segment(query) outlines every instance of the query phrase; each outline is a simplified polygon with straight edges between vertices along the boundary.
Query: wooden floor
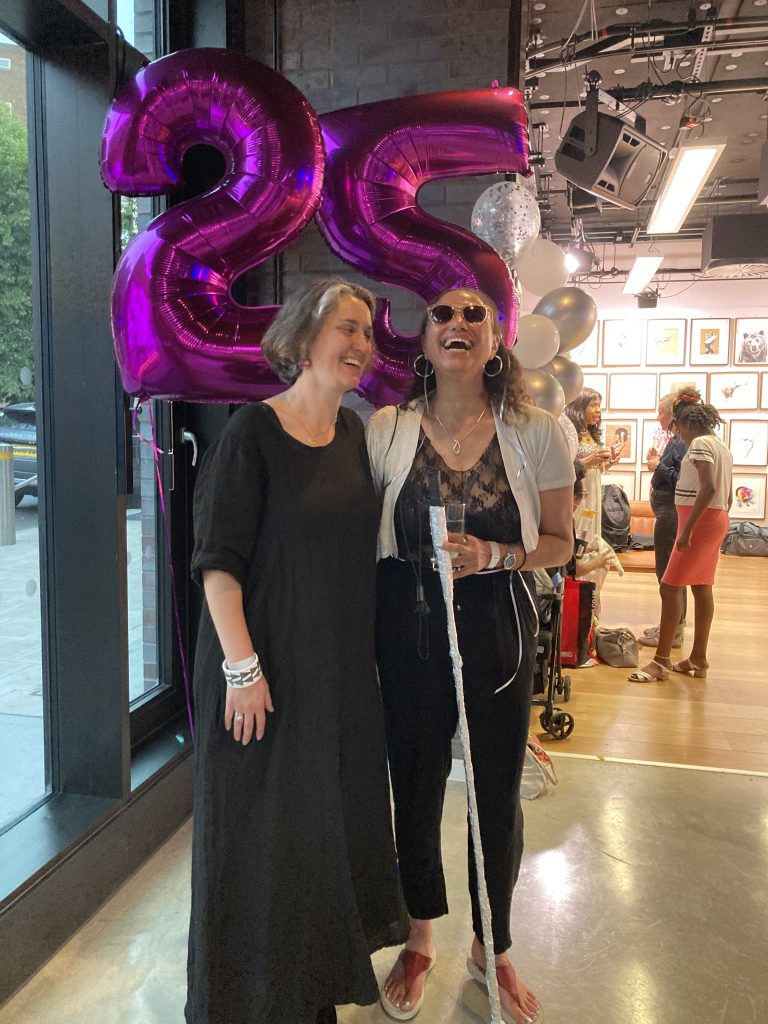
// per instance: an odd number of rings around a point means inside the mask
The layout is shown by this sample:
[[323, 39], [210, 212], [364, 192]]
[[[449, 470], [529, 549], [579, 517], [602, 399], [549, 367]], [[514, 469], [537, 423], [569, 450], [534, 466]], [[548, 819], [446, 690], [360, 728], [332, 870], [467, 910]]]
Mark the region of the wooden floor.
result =
[[[766, 624], [768, 605], [768, 559], [721, 556], [715, 587], [715, 615], [709, 651], [710, 670], [706, 681], [671, 675], [668, 682], [640, 684], [627, 681], [630, 670], [601, 665], [585, 669], [566, 669], [572, 680], [572, 699], [564, 706], [575, 718], [575, 730], [566, 741], [556, 741], [542, 732], [535, 708], [531, 728], [550, 751], [750, 771], [768, 772], [768, 648]], [[602, 625], [627, 625], [639, 635], [643, 627], [657, 623], [660, 604], [655, 576], [630, 572], [621, 577], [612, 571], [602, 591]], [[673, 651], [673, 659], [687, 655], [692, 637], [692, 601], [689, 597], [686, 643], [681, 652]], [[641, 648], [641, 666], [654, 655], [654, 649]]]

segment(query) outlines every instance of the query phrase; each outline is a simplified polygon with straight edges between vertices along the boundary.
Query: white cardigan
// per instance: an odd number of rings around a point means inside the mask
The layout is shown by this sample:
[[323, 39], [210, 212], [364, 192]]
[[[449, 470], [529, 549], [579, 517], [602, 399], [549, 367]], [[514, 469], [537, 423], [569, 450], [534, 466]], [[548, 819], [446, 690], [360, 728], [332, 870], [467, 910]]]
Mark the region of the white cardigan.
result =
[[[575, 478], [573, 465], [563, 432], [554, 417], [533, 405], [527, 408], [527, 417], [517, 416], [512, 423], [503, 422], [494, 408], [493, 414], [503, 462], [509, 483], [520, 512], [523, 547], [528, 553], [538, 545], [540, 510], [539, 492], [572, 485]], [[374, 483], [383, 503], [378, 545], [378, 558], [398, 556], [394, 522], [395, 505], [416, 453], [424, 405], [424, 400], [417, 400], [404, 407], [386, 406], [372, 416], [366, 427], [366, 437]]]

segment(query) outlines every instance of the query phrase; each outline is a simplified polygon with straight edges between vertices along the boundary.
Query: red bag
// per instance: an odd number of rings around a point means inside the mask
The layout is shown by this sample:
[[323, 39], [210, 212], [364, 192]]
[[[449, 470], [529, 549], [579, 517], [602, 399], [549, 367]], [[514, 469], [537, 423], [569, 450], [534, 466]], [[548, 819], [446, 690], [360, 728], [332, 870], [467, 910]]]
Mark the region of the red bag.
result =
[[585, 663], [592, 654], [594, 643], [593, 639], [594, 629], [594, 608], [596, 587], [594, 582], [566, 577], [564, 584], [561, 629], [561, 665], [569, 667], [574, 667]]

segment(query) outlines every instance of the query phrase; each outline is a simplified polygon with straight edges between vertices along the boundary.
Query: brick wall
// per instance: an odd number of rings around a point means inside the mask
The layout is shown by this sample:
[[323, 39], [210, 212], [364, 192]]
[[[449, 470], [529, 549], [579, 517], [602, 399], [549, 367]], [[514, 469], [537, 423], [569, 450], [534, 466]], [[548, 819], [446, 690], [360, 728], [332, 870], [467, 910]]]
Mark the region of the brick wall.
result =
[[[507, 0], [334, 0], [322, 3], [311, 0], [283, 0], [281, 11], [281, 71], [302, 91], [318, 113], [379, 100], [432, 92], [490, 87], [493, 80], [506, 81], [509, 7]], [[405, 332], [417, 328], [419, 303], [406, 291], [365, 279], [332, 255], [313, 224], [285, 251], [283, 279], [286, 295], [306, 280], [333, 272], [368, 285], [378, 294], [391, 298], [395, 327]], [[433, 215], [468, 228], [474, 201], [494, 178], [471, 178], [428, 184], [418, 195], [423, 208]], [[266, 61], [264, 50], [251, 55]]]

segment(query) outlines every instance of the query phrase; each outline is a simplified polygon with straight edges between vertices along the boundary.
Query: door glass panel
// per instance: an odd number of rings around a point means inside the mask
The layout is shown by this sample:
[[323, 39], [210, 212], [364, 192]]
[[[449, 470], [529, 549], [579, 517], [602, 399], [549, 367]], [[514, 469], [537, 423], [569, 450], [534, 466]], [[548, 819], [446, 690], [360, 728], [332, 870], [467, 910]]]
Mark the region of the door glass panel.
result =
[[0, 293], [4, 299], [0, 304], [0, 830], [46, 795], [46, 726], [42, 660], [40, 548], [38, 509], [38, 477], [42, 472], [42, 454], [38, 441], [35, 393], [36, 368], [33, 342], [29, 172], [27, 117], [27, 71], [25, 50], [0, 34]]

